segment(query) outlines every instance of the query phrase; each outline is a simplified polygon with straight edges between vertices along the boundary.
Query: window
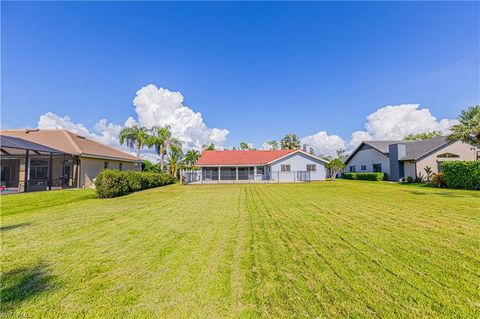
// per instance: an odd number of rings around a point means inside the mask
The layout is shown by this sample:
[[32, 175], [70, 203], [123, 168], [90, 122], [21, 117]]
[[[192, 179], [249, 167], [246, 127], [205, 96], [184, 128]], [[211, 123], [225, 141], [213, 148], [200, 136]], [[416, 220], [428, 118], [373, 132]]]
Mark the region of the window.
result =
[[476, 157], [477, 160], [480, 160], [480, 151], [476, 151], [478, 152], [475, 154], [477, 154]]
[[314, 164], [307, 164], [306, 166], [306, 170], [309, 172], [316, 172], [316, 165]]
[[290, 172], [290, 165], [281, 165], [281, 171], [284, 172]]
[[443, 171], [442, 166], [442, 162], [437, 162], [437, 167], [438, 173], [441, 173]]
[[264, 166], [257, 166], [257, 174], [259, 175], [263, 175], [264, 173]]
[[373, 172], [382, 172], [381, 164], [373, 164]]
[[362, 171], [366, 171], [366, 165], [361, 165], [361, 169]]
[[123, 169], [123, 163], [119, 163], [119, 170], [122, 171]]
[[104, 163], [104, 169], [108, 169], [108, 163], [106, 160]]
[[352, 172], [356, 172], [356, 167], [354, 166], [349, 166], [349, 171]]
[[30, 162], [29, 179], [34, 180], [40, 180], [47, 179], [48, 177], [48, 165], [49, 165], [47, 161], [39, 160], [31, 160]]
[[459, 158], [460, 156], [456, 154], [450, 153], [447, 152], [447, 153], [440, 154], [436, 157], [439, 158]]

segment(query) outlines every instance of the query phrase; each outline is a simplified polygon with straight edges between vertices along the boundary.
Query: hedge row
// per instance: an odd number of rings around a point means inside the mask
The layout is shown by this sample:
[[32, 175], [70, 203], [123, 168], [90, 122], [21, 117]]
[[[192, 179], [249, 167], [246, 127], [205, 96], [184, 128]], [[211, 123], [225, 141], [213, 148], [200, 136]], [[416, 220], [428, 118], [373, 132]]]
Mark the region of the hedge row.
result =
[[480, 161], [453, 161], [449, 162], [442, 162], [442, 169], [445, 182], [448, 188], [456, 188], [465, 189], [480, 190]]
[[381, 181], [385, 179], [385, 173], [381, 172], [376, 172], [374, 173], [344, 173], [343, 176], [344, 179], [357, 180], [362, 180], [377, 181]]
[[176, 182], [176, 178], [175, 178], [163, 173], [154, 173], [144, 172], [128, 171], [108, 170], [109, 169], [103, 171], [96, 177], [95, 184], [97, 197], [102, 198], [110, 198], [120, 196], [140, 190], [145, 189], [162, 186]]

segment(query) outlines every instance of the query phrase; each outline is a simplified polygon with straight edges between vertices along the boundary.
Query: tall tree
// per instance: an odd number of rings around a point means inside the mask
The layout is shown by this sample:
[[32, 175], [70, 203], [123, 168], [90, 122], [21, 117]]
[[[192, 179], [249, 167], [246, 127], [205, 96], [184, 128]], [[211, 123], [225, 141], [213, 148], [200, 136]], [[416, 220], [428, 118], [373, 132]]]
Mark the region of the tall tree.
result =
[[410, 134], [406, 135], [403, 139], [405, 141], [424, 140], [435, 138], [441, 136], [441, 132], [439, 131], [433, 131], [429, 132], [425, 132], [416, 134]]
[[200, 153], [196, 150], [188, 150], [185, 156], [185, 163], [190, 166], [194, 166], [198, 160], [200, 155]]
[[119, 141], [121, 145], [126, 144], [130, 148], [135, 148], [137, 157], [141, 156], [140, 155], [140, 151], [142, 147], [146, 142], [149, 137], [147, 128], [135, 125], [131, 127], [126, 127], [122, 129], [119, 135]]
[[153, 134], [147, 139], [146, 143], [149, 147], [153, 147], [157, 153], [160, 157], [160, 167], [163, 172], [164, 166], [165, 157], [168, 151], [172, 148], [181, 148], [181, 141], [173, 136], [171, 131], [170, 126], [166, 125], [164, 126], [157, 126], [152, 128]]
[[477, 106], [470, 107], [466, 110], [462, 110], [460, 115], [458, 119], [460, 123], [452, 126], [451, 129], [451, 134], [447, 136], [447, 140], [451, 142], [460, 141], [466, 143], [480, 145], [480, 105], [475, 105]]
[[170, 150], [167, 156], [166, 157], [167, 170], [169, 174], [173, 176], [177, 176], [177, 172], [181, 167], [184, 162], [184, 157], [181, 148], [175, 146], [170, 149]]
[[277, 150], [280, 149], [280, 146], [278, 141], [275, 140], [271, 140], [273, 141], [269, 141], [265, 143], [269, 146], [269, 148], [273, 150]]
[[290, 150], [299, 149], [301, 143], [299, 137], [295, 134], [286, 134], [281, 140], [280, 142], [282, 150], [283, 149], [288, 149]]
[[202, 150], [215, 150], [215, 147], [214, 143], [207, 143], [202, 145]]
[[249, 144], [245, 142], [241, 142], [240, 145], [240, 150], [250, 150], [252, 149]]

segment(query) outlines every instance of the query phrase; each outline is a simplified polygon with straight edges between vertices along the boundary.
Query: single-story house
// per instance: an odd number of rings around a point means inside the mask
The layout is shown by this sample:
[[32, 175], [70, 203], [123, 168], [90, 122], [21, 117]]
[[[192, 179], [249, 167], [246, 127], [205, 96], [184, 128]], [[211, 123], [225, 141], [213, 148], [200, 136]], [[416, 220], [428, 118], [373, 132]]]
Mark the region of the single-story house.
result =
[[315, 180], [324, 180], [326, 177], [326, 172], [325, 165], [327, 161], [298, 149], [296, 150], [225, 150], [203, 151], [199, 159], [196, 164], [201, 170], [197, 172], [183, 172], [182, 177], [186, 183], [193, 182], [207, 183], [210, 182], [266, 182], [270, 181], [281, 182], [299, 182]]
[[394, 181], [411, 176], [426, 175], [425, 170], [427, 166], [431, 168], [433, 173], [441, 172], [441, 166], [443, 162], [459, 160], [463, 161], [480, 160], [480, 147], [460, 142], [450, 143], [443, 137], [432, 138], [432, 139], [412, 141], [364, 141], [349, 155], [345, 162], [345, 172], [382, 172], [386, 173], [389, 180]]
[[2, 147], [2, 156], [0, 160], [2, 185], [11, 188], [16, 188], [20, 191], [25, 191], [25, 184], [27, 187], [26, 191], [40, 190], [48, 188], [74, 188], [91, 187], [96, 176], [103, 170], [107, 168], [111, 169], [140, 171], [142, 159], [92, 140], [70, 131], [62, 129], [25, 129], [23, 130], [1, 130], [0, 135], [7, 137], [12, 137], [33, 143], [53, 150], [50, 163], [50, 152], [26, 151], [12, 153]]

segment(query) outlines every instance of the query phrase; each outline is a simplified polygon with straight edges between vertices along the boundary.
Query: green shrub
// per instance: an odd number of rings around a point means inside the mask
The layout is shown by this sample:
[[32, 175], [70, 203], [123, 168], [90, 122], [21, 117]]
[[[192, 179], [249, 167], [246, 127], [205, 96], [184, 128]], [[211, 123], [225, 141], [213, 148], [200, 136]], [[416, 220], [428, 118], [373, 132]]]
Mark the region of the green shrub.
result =
[[414, 178], [411, 176], [407, 176], [406, 181], [408, 183], [413, 183], [414, 182]]
[[452, 161], [450, 162], [443, 162], [442, 167], [446, 185], [449, 188], [456, 188], [465, 189], [480, 190], [480, 161]]
[[144, 189], [162, 186], [176, 182], [176, 178], [170, 176], [166, 174], [160, 173], [139, 172], [131, 171], [105, 170], [96, 177], [95, 184], [97, 197], [102, 198], [110, 198], [124, 195], [133, 192]]
[[377, 181], [381, 181], [385, 179], [385, 174], [381, 172], [376, 172], [374, 173], [344, 173], [343, 176], [344, 179], [357, 180], [362, 180]]
[[437, 187], [444, 188], [446, 187], [446, 183], [445, 181], [444, 174], [443, 173], [440, 173], [436, 174], [432, 174], [432, 176], [431, 181], [433, 185]]

